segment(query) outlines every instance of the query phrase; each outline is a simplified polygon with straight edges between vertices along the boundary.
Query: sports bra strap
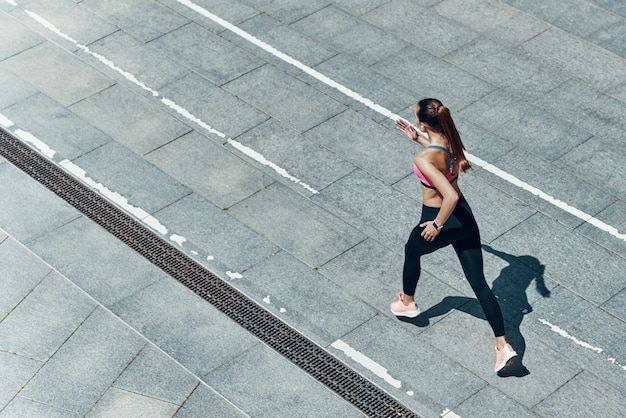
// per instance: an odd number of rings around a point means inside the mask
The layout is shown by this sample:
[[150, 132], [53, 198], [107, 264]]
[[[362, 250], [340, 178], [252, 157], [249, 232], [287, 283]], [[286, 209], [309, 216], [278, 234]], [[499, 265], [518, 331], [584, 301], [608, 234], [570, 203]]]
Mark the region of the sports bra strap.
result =
[[454, 157], [454, 155], [447, 149], [443, 147], [436, 145], [430, 145], [425, 148], [431, 148], [441, 150], [447, 153], [452, 157]]
[[450, 157], [450, 162], [449, 166], [450, 170], [452, 170], [454, 166], [455, 158], [454, 154], [447, 149], [443, 147], [436, 145], [430, 145], [425, 148], [431, 148], [441, 150], [447, 153]]

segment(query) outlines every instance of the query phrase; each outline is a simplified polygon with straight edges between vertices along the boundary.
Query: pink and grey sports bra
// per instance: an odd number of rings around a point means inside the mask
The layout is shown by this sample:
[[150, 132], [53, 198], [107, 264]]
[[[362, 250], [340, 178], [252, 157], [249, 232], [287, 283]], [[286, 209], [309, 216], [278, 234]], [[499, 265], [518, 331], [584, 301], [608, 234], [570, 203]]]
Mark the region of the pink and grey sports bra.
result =
[[[441, 150], [447, 153], [450, 157], [450, 162], [448, 171], [445, 174], [447, 180], [452, 183], [458, 179], [458, 173], [454, 173], [453, 170], [455, 158], [453, 154], [446, 148], [435, 145], [431, 145], [426, 148], [431, 148]], [[420, 180], [423, 185], [428, 188], [433, 189], [437, 189], [433, 185], [428, 178], [426, 178], [414, 162], [413, 169], [415, 174]]]

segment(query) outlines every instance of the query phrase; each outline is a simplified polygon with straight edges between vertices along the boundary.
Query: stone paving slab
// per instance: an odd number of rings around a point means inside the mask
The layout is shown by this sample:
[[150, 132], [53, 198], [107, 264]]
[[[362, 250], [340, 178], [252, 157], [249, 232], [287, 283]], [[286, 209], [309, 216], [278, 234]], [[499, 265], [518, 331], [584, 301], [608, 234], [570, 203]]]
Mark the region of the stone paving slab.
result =
[[[42, 94], [36, 94], [21, 101], [1, 112], [18, 126], [28, 126], [28, 132], [41, 140], [62, 157], [72, 159], [84, 154], [111, 141], [110, 137], [73, 113], [62, 105]], [[28, 122], [34, 114], [40, 115], [36, 121]]]
[[90, 10], [138, 39], [143, 42], [148, 42], [187, 24], [189, 20], [178, 14], [162, 6], [155, 2], [147, 2], [139, 0], [104, 0], [88, 0], [80, 2], [80, 6]]
[[71, 54], [55, 45], [46, 42], [23, 52], [8, 59], [2, 61], [2, 67], [8, 69], [25, 81], [38, 89], [43, 93], [64, 106], [70, 105], [78, 101], [110, 86], [115, 84], [103, 75]]
[[[236, 362], [231, 362], [215, 370], [206, 377], [207, 382], [253, 416], [261, 416], [360, 417], [365, 416], [334, 393], [330, 392], [317, 381], [299, 370], [295, 365], [286, 362], [279, 354], [263, 345], [258, 345], [240, 355]], [[280, 411], [275, 407], [280, 404]]]
[[71, 111], [108, 135], [118, 143], [125, 146], [139, 155], [144, 155], [168, 143], [185, 134], [190, 132], [190, 128], [182, 123], [177, 119], [163, 112], [163, 108], [141, 98], [119, 85], [115, 85], [83, 100], [71, 106]]
[[325, 263], [363, 240], [365, 236], [346, 222], [302, 197], [289, 193], [287, 188], [279, 184], [275, 183], [229, 209], [229, 214], [250, 227], [258, 231], [279, 246], [310, 266], [317, 267]]
[[12, 73], [8, 70], [0, 67], [0, 82], [3, 86], [3, 93], [0, 97], [0, 109], [3, 109], [23, 100], [38, 93], [37, 89], [24, 82], [17, 76]]
[[246, 270], [279, 251], [279, 247], [254, 230], [230, 216], [227, 211], [222, 210], [196, 194], [191, 194], [154, 214], [168, 229], [177, 234], [184, 237], [198, 247], [199, 258], [204, 258], [204, 263], [215, 273], [226, 278], [226, 271], [239, 272]]
[[[394, 183], [405, 177], [412, 169], [411, 156], [415, 150], [415, 146], [408, 141], [396, 141], [390, 140], [393, 132], [361, 114], [349, 109], [341, 113], [308, 131], [305, 137], [329, 149], [342, 158], [363, 169], [368, 173], [388, 184]], [[363, 133], [354, 138], [355, 129]]]
[[[255, 128], [236, 138], [237, 141], [264, 155], [271, 155], [273, 163], [284, 169], [292, 176], [299, 179], [316, 190], [323, 189], [355, 169], [354, 165], [345, 159], [331, 147], [310, 140], [309, 136], [300, 133], [294, 129], [279, 122], [274, 119], [270, 119]], [[297, 192], [309, 196], [313, 193], [298, 183], [294, 182], [270, 168], [262, 165], [257, 161], [247, 158], [253, 164], [264, 172]]]
[[[46, 261], [62, 271], [70, 279], [104, 305], [108, 307], [159, 280], [167, 276], [154, 266], [146, 265], [144, 259], [134, 252], [129, 252], [127, 247], [99, 226], [84, 218], [80, 218], [38, 239], [33, 241], [30, 247]], [[75, 258], [67, 257], [66, 253], [74, 254]]]
[[[206, 79], [195, 73], [191, 73], [160, 90], [162, 96], [176, 103], [183, 103], [185, 109], [209, 126], [230, 138], [234, 138], [269, 119], [269, 116], [231, 93], [210, 83]], [[174, 116], [180, 118], [178, 112], [170, 111]], [[192, 128], [198, 129], [197, 125], [193, 123]]]
[[216, 144], [196, 132], [192, 132], [148, 154], [146, 158], [166, 173], [189, 188], [194, 190], [214, 204], [221, 208], [228, 208], [273, 183], [272, 179], [244, 162], [229, 149], [224, 146]]
[[[242, 49], [236, 47], [221, 37], [210, 32], [195, 23], [191, 23], [170, 32], [152, 41], [150, 45], [181, 64], [198, 73], [218, 86], [222, 85], [247, 73], [264, 64], [264, 63]], [[195, 52], [200, 49], [204, 50], [202, 56]]]
[[[153, 48], [148, 48], [142, 43], [123, 31], [118, 31], [89, 45], [90, 51], [110, 59], [117, 67], [133, 74], [137, 79], [153, 89], [158, 89], [189, 74], [189, 69], [181, 66], [173, 60]], [[132, 89], [135, 85], [117, 71], [102, 66], [100, 62], [96, 62], [96, 58], [90, 55], [83, 54], [87, 62], [93, 62], [94, 66], [98, 66], [101, 71], [120, 83], [128, 86]], [[147, 95], [151, 93], [143, 92]]]
[[[326, 346], [377, 314], [375, 309], [353, 298], [346, 289], [342, 289], [330, 280], [283, 251], [260, 263], [245, 272], [242, 279], [233, 280], [233, 285], [255, 300], [263, 300], [263, 306], [293, 327], [321, 346]], [[347, 304], [343, 301], [351, 299], [352, 303]]]
[[134, 206], [139, 207], [150, 213], [157, 211], [190, 194], [190, 190], [150, 163], [114, 140], [74, 160], [73, 163], [77, 165], [86, 171], [86, 176], [98, 183], [106, 182], [108, 188], [122, 195]]
[[270, 65], [265, 65], [238, 78], [225, 85], [225, 89], [288, 126], [292, 127], [303, 133], [345, 110], [345, 106], [314, 89], [301, 81], [294, 79], [285, 79], [282, 72], [278, 69]]
[[24, 243], [30, 241], [71, 221], [78, 217], [76, 211], [43, 186], [35, 182], [20, 170], [8, 163], [0, 164], [0, 176], [5, 180], [0, 183], [0, 196], [11, 196], [11, 199], [0, 199], [0, 226], [15, 238]]

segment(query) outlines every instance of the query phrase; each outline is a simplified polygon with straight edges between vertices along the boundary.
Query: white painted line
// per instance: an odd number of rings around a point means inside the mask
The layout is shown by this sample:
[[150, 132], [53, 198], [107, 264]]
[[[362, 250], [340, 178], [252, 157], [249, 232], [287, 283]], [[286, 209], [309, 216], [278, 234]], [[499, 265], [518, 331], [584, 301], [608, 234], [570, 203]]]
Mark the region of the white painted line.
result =
[[[565, 338], [572, 341], [576, 344], [584, 348], [595, 352], [601, 354], [605, 352], [602, 348], [594, 346], [571, 335], [566, 331], [544, 319], [538, 319], [541, 323], [549, 327], [552, 331]], [[623, 365], [617, 362], [616, 358], [611, 357], [607, 357], [607, 361], [618, 366], [624, 370], [626, 370], [626, 365]]]
[[442, 418], [461, 418], [461, 417], [450, 410], [448, 409], [446, 409], [442, 412], [441, 417]]
[[17, 128], [14, 132], [18, 137], [24, 141], [29, 143], [42, 153], [42, 154], [51, 159], [53, 158], [56, 152], [46, 144], [30, 133]]
[[9, 128], [13, 126], [14, 124], [11, 120], [2, 114], [0, 112], [0, 125], [1, 125], [6, 128]]
[[[94, 57], [106, 66], [120, 74], [129, 81], [144, 90], [149, 92], [154, 97], [161, 97], [161, 103], [208, 132], [222, 138], [227, 138], [227, 135], [215, 129], [183, 107], [168, 98], [161, 96], [158, 91], [149, 87], [132, 74], [120, 68], [107, 58], [90, 50], [88, 47], [79, 43], [70, 36], [61, 31], [54, 25], [36, 13], [26, 10], [27, 15], [46, 28], [60, 37], [72, 43], [82, 51]], [[318, 191], [291, 174], [259, 153], [235, 140], [228, 138], [226, 142], [238, 150], [261, 164], [270, 168], [278, 174], [292, 182], [297, 184], [304, 188], [313, 194], [317, 194]]]
[[332, 343], [331, 346], [341, 351], [346, 355], [372, 372], [377, 376], [381, 378], [395, 388], [402, 388], [402, 385], [401, 381], [394, 378], [389, 374], [387, 369], [386, 369], [378, 363], [364, 355], [364, 354], [356, 350], [340, 339]]
[[[312, 77], [337, 90], [352, 99], [366, 106], [380, 114], [395, 121], [401, 117], [389, 110], [341, 84], [288, 55], [282, 52], [247, 32], [228, 22], [189, 0], [176, 0], [181, 4], [193, 10], [260, 48], [289, 64], [301, 70]], [[477, 157], [467, 153], [468, 160], [507, 181], [537, 196], [555, 206], [612, 235], [621, 240], [626, 241], [626, 234], [619, 233], [617, 229], [599, 220], [591, 215], [579, 210], [564, 202], [549, 195]], [[426, 136], [423, 132], [418, 131], [421, 135]]]

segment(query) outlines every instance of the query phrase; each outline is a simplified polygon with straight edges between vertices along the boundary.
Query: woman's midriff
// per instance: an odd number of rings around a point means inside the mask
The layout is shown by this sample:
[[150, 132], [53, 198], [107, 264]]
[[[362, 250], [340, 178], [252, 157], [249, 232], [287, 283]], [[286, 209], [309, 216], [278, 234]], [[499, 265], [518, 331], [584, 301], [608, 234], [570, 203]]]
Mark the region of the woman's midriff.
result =
[[[422, 201], [425, 206], [440, 208], [443, 202], [443, 197], [436, 189], [432, 189], [422, 186]], [[454, 188], [460, 197], [461, 192], [455, 182], [453, 185]]]

